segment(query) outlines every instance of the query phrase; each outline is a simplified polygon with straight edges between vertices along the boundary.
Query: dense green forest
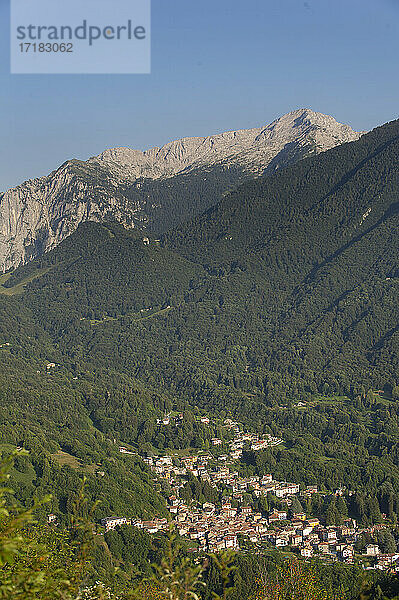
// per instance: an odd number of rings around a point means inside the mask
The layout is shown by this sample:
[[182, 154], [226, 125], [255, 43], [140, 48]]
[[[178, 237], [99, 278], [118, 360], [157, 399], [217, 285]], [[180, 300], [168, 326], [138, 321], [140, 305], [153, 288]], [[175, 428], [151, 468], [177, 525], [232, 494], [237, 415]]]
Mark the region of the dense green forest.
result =
[[[18, 457], [9, 475], [17, 503], [30, 506], [33, 498], [52, 492], [51, 506], [37, 508], [39, 516], [55, 511], [66, 525], [82, 475], [87, 477], [86, 492], [90, 502], [100, 500], [94, 519], [116, 513], [143, 516], [164, 515], [166, 510], [162, 488], [155, 489], [150, 473], [138, 457], [121, 457], [117, 446], [123, 443], [142, 454], [174, 448], [206, 448], [212, 433], [194, 419], [200, 413], [234, 418], [257, 431], [283, 436], [285, 446], [243, 456], [242, 469], [249, 473], [271, 472], [278, 477], [332, 491], [341, 484], [365, 497], [362, 503], [399, 517], [399, 427], [398, 316], [399, 124], [398, 120], [364, 135], [359, 141], [336, 148], [281, 171], [243, 184], [206, 212], [156, 240], [113, 223], [85, 223], [54, 251], [0, 278], [0, 389], [1, 449], [5, 454], [20, 446], [30, 454]], [[184, 412], [180, 430], [159, 427], [156, 420], [169, 410]], [[121, 557], [117, 537], [110, 535], [111, 555]], [[197, 193], [207, 194], [206, 186]]]
[[[237, 159], [234, 165], [227, 158], [211, 165], [189, 168], [172, 177], [162, 177], [158, 179], [140, 177], [133, 181], [119, 181], [117, 185], [109, 170], [98, 161], [82, 161], [74, 159], [63, 164], [59, 169], [67, 169], [74, 181], [85, 184], [92, 195], [102, 202], [107, 202], [107, 198], [116, 198], [127, 222], [139, 227], [145, 227], [148, 232], [158, 235], [191, 219], [217, 203], [223, 197], [250, 178], [249, 170], [245, 166], [245, 158], [242, 166]], [[264, 174], [272, 174], [280, 169], [296, 162], [319, 151], [314, 142], [301, 140], [300, 143], [287, 144], [271, 161], [264, 169]], [[108, 214], [113, 214], [113, 207], [107, 206]], [[40, 252], [40, 246], [36, 249]]]

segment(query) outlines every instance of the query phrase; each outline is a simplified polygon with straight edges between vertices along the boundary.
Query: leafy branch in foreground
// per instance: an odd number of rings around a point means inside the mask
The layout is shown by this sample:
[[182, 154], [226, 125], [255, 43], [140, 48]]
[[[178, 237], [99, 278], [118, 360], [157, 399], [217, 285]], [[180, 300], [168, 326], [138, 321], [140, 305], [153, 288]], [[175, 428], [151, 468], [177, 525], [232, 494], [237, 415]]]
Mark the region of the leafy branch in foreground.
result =
[[186, 556], [182, 553], [182, 549], [180, 545], [176, 540], [176, 534], [170, 529], [168, 536], [167, 543], [167, 547], [159, 565], [152, 564], [152, 576], [142, 582], [133, 593], [132, 597], [138, 600], [160, 600], [163, 598], [170, 600], [200, 600], [200, 589], [206, 585], [202, 580], [204, 569], [201, 564], [196, 565]]
[[343, 600], [347, 596], [339, 591], [332, 595], [323, 585], [312, 566], [294, 559], [285, 561], [285, 563], [279, 566], [276, 571], [271, 574], [267, 573], [263, 576], [259, 582], [258, 588], [252, 600]]
[[216, 565], [219, 571], [221, 579], [221, 593], [219, 594], [212, 592], [214, 600], [227, 600], [235, 593], [235, 587], [232, 581], [232, 576], [237, 567], [233, 564], [234, 558], [232, 553], [227, 551], [217, 554], [211, 554], [212, 558]]
[[12, 502], [12, 490], [6, 486], [15, 457], [26, 453], [16, 452], [0, 462], [0, 599], [31, 600], [37, 599], [44, 600], [72, 600], [78, 596], [82, 583], [82, 578], [87, 571], [89, 546], [88, 525], [84, 518], [85, 513], [90, 515], [84, 500], [83, 485], [77, 497], [75, 509], [74, 527], [70, 532], [58, 528], [36, 523], [34, 519], [35, 509], [50, 500], [50, 496], [44, 497], [40, 502], [35, 500], [30, 509], [21, 508]]

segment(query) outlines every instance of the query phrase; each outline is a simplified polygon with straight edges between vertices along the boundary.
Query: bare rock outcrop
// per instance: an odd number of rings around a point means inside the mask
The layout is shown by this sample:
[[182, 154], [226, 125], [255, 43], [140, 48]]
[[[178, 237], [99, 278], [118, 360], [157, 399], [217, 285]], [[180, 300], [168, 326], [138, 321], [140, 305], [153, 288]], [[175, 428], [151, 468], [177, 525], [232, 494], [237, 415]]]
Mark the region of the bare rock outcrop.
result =
[[[74, 231], [82, 221], [90, 220], [99, 221], [112, 219], [130, 227], [146, 227], [152, 218], [152, 230], [158, 229], [156, 219], [162, 221], [162, 209], [155, 216], [148, 212], [148, 198], [141, 200], [139, 192], [132, 195], [125, 192], [138, 181], [167, 182], [171, 178], [217, 167], [221, 169], [234, 169], [238, 184], [240, 176], [257, 175], [273, 171], [314, 153], [322, 152], [340, 144], [358, 139], [361, 134], [338, 122], [332, 117], [306, 109], [300, 109], [287, 114], [264, 127], [223, 133], [203, 138], [185, 138], [145, 151], [123, 148], [110, 149], [86, 161], [70, 160], [46, 177], [30, 180], [0, 195], [0, 270], [4, 271], [26, 262], [53, 248]], [[230, 173], [229, 186], [235, 182]], [[137, 182], [136, 191], [141, 188]]]

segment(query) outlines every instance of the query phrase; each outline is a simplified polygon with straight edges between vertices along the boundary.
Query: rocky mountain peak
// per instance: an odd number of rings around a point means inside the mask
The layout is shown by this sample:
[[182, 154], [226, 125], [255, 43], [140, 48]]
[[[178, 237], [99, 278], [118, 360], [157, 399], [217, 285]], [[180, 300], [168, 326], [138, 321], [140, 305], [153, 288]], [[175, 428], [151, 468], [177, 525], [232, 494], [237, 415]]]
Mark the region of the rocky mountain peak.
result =
[[230, 131], [205, 137], [184, 138], [170, 142], [161, 147], [155, 147], [144, 151], [122, 147], [107, 150], [90, 160], [106, 165], [128, 178], [142, 177], [161, 178], [173, 176], [180, 172], [210, 163], [239, 162], [241, 166], [251, 172], [263, 169], [270, 158], [270, 151], [276, 153], [282, 150], [286, 145], [295, 141], [301, 143], [307, 138], [310, 143], [314, 143], [321, 152], [339, 144], [356, 140], [361, 135], [349, 126], [337, 122], [333, 117], [304, 108], [288, 113], [266, 126], [252, 129]]
[[[268, 125], [251, 129], [230, 131], [205, 137], [184, 138], [144, 151], [122, 147], [110, 149], [86, 161], [70, 160], [47, 176], [28, 181], [0, 195], [0, 270], [7, 270], [27, 261], [54, 247], [74, 231], [81, 221], [113, 219], [129, 227], [149, 227], [153, 231], [159, 231], [166, 226], [173, 226], [216, 203], [222, 194], [246, 177], [260, 175], [295, 162], [309, 155], [327, 150], [342, 143], [358, 139], [361, 134], [338, 122], [332, 117], [306, 109], [299, 109], [283, 116]], [[175, 181], [176, 193], [171, 193], [171, 181]], [[212, 184], [209, 183], [209, 170], [213, 170]], [[192, 182], [186, 182], [191, 175]]]

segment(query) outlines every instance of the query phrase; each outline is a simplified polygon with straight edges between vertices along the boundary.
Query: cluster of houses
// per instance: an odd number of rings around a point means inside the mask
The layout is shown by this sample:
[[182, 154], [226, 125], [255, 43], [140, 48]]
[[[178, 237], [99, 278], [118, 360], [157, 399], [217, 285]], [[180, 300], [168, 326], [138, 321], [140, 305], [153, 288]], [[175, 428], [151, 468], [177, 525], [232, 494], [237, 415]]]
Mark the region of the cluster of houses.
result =
[[[253, 434], [245, 432], [241, 432], [229, 442], [229, 446], [230, 450], [229, 454], [230, 458], [235, 460], [240, 458], [245, 447], [254, 451], [257, 451], [281, 444], [284, 440], [269, 434], [264, 435], [260, 438], [257, 434]], [[219, 438], [212, 438], [211, 442], [213, 446], [221, 446], [223, 441]], [[226, 460], [228, 457], [226, 454]]]
[[[208, 454], [200, 455], [185, 456], [178, 459], [170, 456], [154, 457], [149, 457], [142, 459], [158, 477], [167, 479], [176, 496], [185, 483], [184, 477], [190, 473], [203, 481], [208, 481], [212, 488], [219, 489], [222, 485], [230, 493], [233, 499], [239, 502], [243, 502], [243, 494], [250, 492], [257, 497], [264, 496], [271, 492], [280, 499], [286, 498], [299, 493], [299, 484], [273, 480], [272, 474], [267, 474], [262, 477], [254, 475], [245, 478], [239, 477], [238, 471], [233, 471], [226, 465], [208, 466], [215, 462], [212, 456]], [[317, 492], [317, 487], [311, 486], [307, 489], [307, 493]]]
[[[318, 518], [311, 518], [302, 512], [294, 512], [292, 498], [300, 493], [303, 499], [319, 492], [317, 486], [309, 486], [301, 492], [299, 484], [274, 480], [272, 475], [240, 477], [233, 461], [239, 459], [244, 449], [256, 450], [283, 443], [282, 439], [267, 435], [260, 438], [255, 434], [242, 431], [239, 424], [227, 418], [223, 425], [234, 433], [229, 442], [229, 454], [213, 455], [211, 451], [181, 456], [150, 456], [143, 458], [156, 477], [167, 480], [171, 491], [168, 503], [171, 519], [158, 518], [148, 521], [118, 517], [103, 519], [102, 523], [106, 532], [122, 525], [133, 525], [151, 534], [168, 530], [171, 520], [180, 536], [185, 536], [194, 542], [199, 551], [214, 552], [227, 549], [239, 550], [244, 540], [263, 547], [290, 548], [305, 558], [318, 557], [330, 561], [339, 561], [350, 564], [354, 562], [355, 544], [359, 536], [364, 533], [374, 534], [387, 526], [379, 525], [360, 529], [354, 519], [346, 519], [340, 526], [327, 526], [321, 523]], [[179, 492], [186, 485], [189, 473], [216, 489], [222, 504], [192, 502], [189, 506]], [[366, 546], [365, 555], [375, 568], [399, 571], [399, 554], [382, 554], [376, 544]], [[276, 509], [264, 514], [254, 509], [252, 498], [266, 497], [270, 492], [280, 500], [281, 510]], [[158, 424], [169, 425], [171, 414], [165, 414]], [[212, 438], [212, 446], [221, 446], [223, 442], [218, 438]], [[205, 425], [210, 424], [210, 418], [203, 416], [198, 419]], [[133, 453], [121, 445], [119, 452], [128, 454]], [[335, 493], [340, 496], [344, 489], [339, 489]], [[178, 421], [183, 415], [178, 415], [172, 418]]]
[[174, 425], [178, 426], [182, 424], [184, 418], [183, 413], [179, 413], [176, 415], [172, 415], [172, 413], [169, 413], [165, 412], [164, 416], [161, 418], [157, 419], [157, 425], [163, 426], [167, 426], [173, 423]]
[[[225, 428], [233, 433], [233, 438], [228, 442], [229, 448], [229, 455], [224, 456], [226, 461], [229, 458], [235, 460], [240, 458], [244, 449], [246, 448], [257, 451], [283, 443], [283, 440], [270, 434], [266, 434], [261, 437], [258, 434], [242, 431], [240, 424], [229, 419], [225, 419], [223, 426]], [[222, 446], [222, 439], [216, 437], [211, 440], [212, 446]], [[202, 424], [209, 425], [211, 422], [208, 416], [204, 416], [199, 419]]]
[[[234, 437], [227, 442], [229, 449], [229, 453], [219, 455], [217, 459], [220, 462], [226, 462], [239, 459], [245, 449], [257, 451], [283, 443], [283, 439], [267, 434], [261, 437], [257, 434], [242, 431], [239, 424], [227, 418], [224, 422], [224, 427], [233, 430]], [[166, 457], [155, 457], [143, 460], [159, 475], [167, 477], [176, 470], [172, 468], [173, 462], [172, 457], [164, 456]], [[193, 471], [195, 475], [201, 474], [206, 468], [207, 463], [214, 458], [210, 452], [208, 454], [189, 456], [182, 460], [183, 466]], [[166, 426], [172, 423], [179, 425], [183, 419], [183, 413], [172, 416], [170, 413], [166, 413], [163, 417], [157, 420], [157, 424]], [[222, 439], [216, 437], [211, 439], [211, 443], [213, 447], [222, 446], [223, 442]], [[211, 423], [209, 417], [204, 416], [199, 418], [199, 422], [206, 425]], [[194, 470], [193, 467], [194, 462], [198, 464]], [[183, 474], [179, 468], [177, 474]]]
[[119, 446], [118, 451], [123, 454], [133, 455], [136, 453], [123, 446]]
[[[340, 526], [326, 526], [320, 523], [319, 518], [308, 518], [305, 513], [295, 513], [289, 514], [287, 510], [273, 510], [266, 516], [249, 506], [234, 507], [231, 500], [225, 500], [219, 508], [209, 501], [195, 507], [186, 505], [179, 497], [172, 495], [168, 500], [173, 525], [181, 536], [186, 536], [196, 544], [197, 551], [216, 552], [227, 549], [239, 550], [241, 541], [246, 540], [254, 544], [272, 546], [278, 549], [289, 547], [305, 558], [317, 557], [330, 561], [339, 561], [349, 564], [354, 562], [355, 551], [354, 546], [360, 534], [367, 533], [374, 535], [378, 530], [385, 529], [385, 525], [377, 525], [367, 528], [359, 528], [355, 520], [348, 518]], [[170, 525], [170, 520], [163, 518], [156, 518], [149, 521], [119, 517], [111, 517], [101, 520], [106, 532], [122, 525], [132, 525], [152, 534], [167, 531]], [[399, 553], [382, 554], [377, 544], [368, 544], [363, 555], [372, 561], [374, 568], [383, 570], [387, 569], [399, 571]]]
[[[227, 442], [229, 446], [229, 455], [225, 455], [225, 461], [229, 458], [235, 460], [239, 459], [242, 453], [245, 448], [257, 451], [283, 443], [283, 439], [267, 434], [260, 436], [256, 434], [242, 431], [239, 423], [229, 419], [224, 420], [223, 427], [232, 433], [234, 437]], [[184, 418], [183, 413], [174, 414], [165, 412], [164, 416], [157, 419], [157, 426], [166, 426], [173, 425], [178, 426], [182, 424]], [[217, 425], [207, 416], [198, 417], [198, 422], [204, 425]], [[210, 440], [213, 447], [222, 446], [223, 442], [221, 438], [215, 437]]]

